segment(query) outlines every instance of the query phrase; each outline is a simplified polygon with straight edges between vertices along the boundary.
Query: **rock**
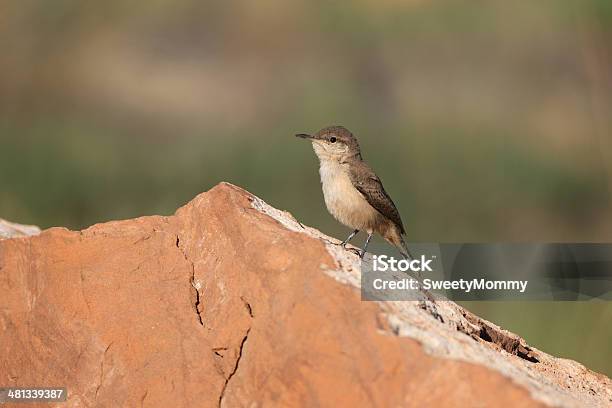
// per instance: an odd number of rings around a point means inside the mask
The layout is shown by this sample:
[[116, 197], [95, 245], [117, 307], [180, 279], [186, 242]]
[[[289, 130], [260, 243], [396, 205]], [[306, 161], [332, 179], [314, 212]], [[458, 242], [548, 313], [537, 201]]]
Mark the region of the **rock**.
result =
[[0, 351], [0, 383], [4, 386], [67, 386], [69, 407], [358, 406], [611, 406], [611, 380], [572, 361], [555, 358], [527, 345], [521, 338], [483, 320], [451, 302], [437, 302], [444, 324], [418, 302], [386, 303], [360, 301], [358, 256], [335, 245], [338, 241], [297, 222], [290, 214], [275, 209], [238, 187], [224, 183], [203, 194], [169, 217], [155, 216], [95, 225], [79, 233], [54, 227], [37, 236], [0, 241]]
[[0, 218], [0, 240], [8, 238], [17, 237], [30, 236], [39, 234], [41, 229], [36, 226], [28, 225], [16, 224]]

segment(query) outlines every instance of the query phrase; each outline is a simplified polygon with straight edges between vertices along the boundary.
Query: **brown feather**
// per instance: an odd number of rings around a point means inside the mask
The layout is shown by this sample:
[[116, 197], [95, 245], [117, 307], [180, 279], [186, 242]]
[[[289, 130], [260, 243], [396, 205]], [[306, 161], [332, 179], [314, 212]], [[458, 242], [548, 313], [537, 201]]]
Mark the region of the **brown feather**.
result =
[[405, 234], [403, 223], [400, 214], [392, 200], [385, 190], [380, 179], [376, 175], [372, 169], [363, 161], [359, 157], [350, 161], [350, 174], [351, 180], [356, 189], [361, 193], [371, 206], [375, 208], [378, 212], [391, 221], [399, 228], [401, 234]]

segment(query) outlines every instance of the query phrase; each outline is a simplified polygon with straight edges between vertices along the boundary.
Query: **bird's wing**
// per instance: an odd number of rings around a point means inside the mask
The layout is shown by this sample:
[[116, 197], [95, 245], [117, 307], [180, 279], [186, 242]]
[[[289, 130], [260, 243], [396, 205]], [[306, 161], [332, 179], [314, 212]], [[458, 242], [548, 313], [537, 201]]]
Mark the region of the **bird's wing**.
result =
[[376, 175], [372, 169], [368, 165], [363, 162], [358, 162], [360, 163], [350, 166], [350, 174], [351, 180], [356, 189], [362, 194], [369, 204], [384, 216], [389, 219], [399, 227], [402, 234], [406, 233], [398, 210], [390, 197], [385, 190], [380, 179]]

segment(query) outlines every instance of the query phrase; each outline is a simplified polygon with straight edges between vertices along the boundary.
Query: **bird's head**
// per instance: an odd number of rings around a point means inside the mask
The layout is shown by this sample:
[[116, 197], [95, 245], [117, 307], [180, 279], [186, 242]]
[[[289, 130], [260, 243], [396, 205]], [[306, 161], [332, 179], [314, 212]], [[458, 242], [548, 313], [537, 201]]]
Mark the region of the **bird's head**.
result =
[[322, 129], [314, 134], [296, 134], [296, 137], [303, 138], [311, 141], [315, 152], [321, 161], [325, 160], [342, 161], [347, 158], [356, 156], [360, 158], [360, 148], [357, 140], [349, 130], [341, 126], [331, 126]]

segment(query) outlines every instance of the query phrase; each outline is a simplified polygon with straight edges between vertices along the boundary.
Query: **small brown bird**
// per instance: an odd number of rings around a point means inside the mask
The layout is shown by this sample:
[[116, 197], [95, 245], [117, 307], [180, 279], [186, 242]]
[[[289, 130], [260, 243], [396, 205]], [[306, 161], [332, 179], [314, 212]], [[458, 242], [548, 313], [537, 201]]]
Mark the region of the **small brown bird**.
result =
[[357, 140], [349, 130], [341, 126], [329, 126], [312, 135], [306, 134], [296, 134], [297, 137], [307, 139], [312, 142], [313, 148], [320, 161], [320, 175], [325, 202], [328, 210], [336, 220], [354, 230], [342, 244], [343, 248], [361, 230], [366, 231], [368, 235], [364, 246], [360, 253], [362, 259], [374, 232], [378, 233], [387, 241], [396, 247], [405, 258], [412, 259], [402, 236], [405, 231], [400, 215], [395, 205], [385, 190], [380, 179], [362, 158], [359, 144]]

